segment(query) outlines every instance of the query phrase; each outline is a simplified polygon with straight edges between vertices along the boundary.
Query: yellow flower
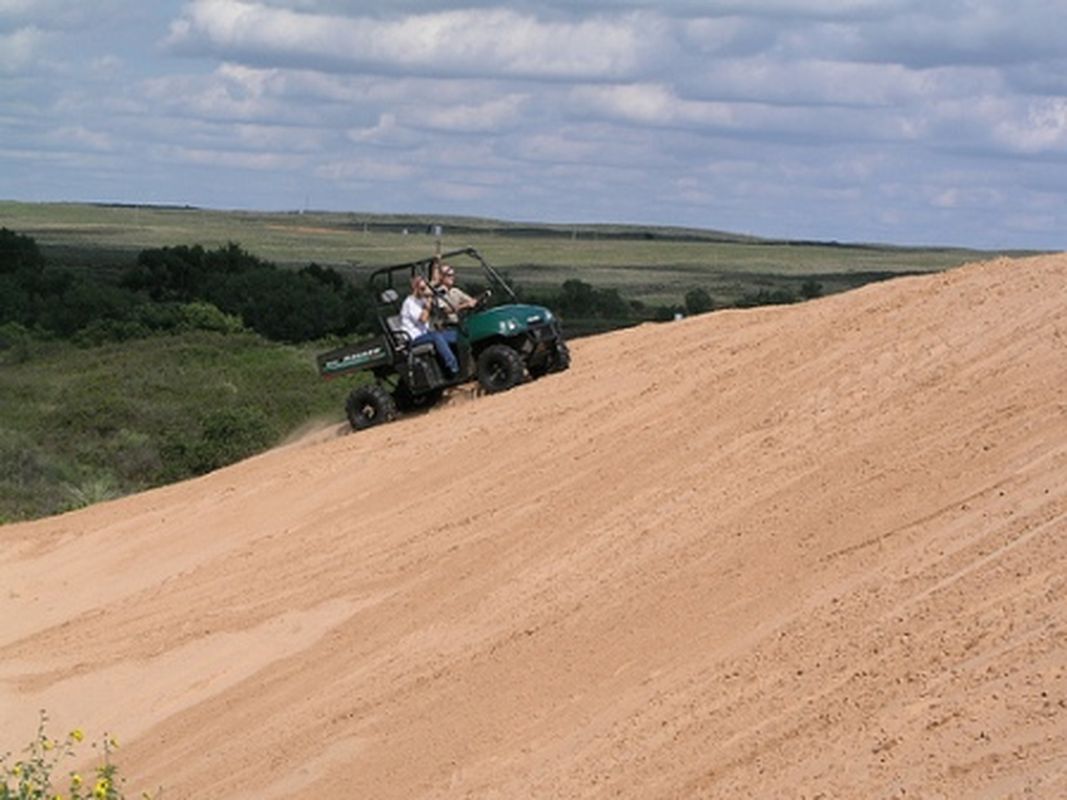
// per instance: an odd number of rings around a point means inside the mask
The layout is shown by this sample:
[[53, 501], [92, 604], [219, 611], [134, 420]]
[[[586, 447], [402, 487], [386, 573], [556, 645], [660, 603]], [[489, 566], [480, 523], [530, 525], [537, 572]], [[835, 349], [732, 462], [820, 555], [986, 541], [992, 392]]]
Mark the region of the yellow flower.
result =
[[11, 773], [15, 778], [19, 778], [22, 773], [22, 762], [17, 762], [12, 769]]
[[81, 787], [83, 783], [83, 778], [77, 773], [73, 773], [71, 777], [71, 785], [72, 789], [77, 789]]
[[54, 749], [55, 745], [55, 741], [47, 738], [45, 738], [42, 743], [43, 749], [47, 751]]
[[110, 786], [108, 779], [101, 779], [96, 782], [93, 792], [93, 796], [102, 800], [107, 797]]
[[76, 728], [69, 733], [70, 738], [78, 742], [83, 741], [84, 737], [84, 731], [80, 728]]
[[61, 794], [57, 794], [53, 796], [52, 800], [65, 800], [64, 796]]

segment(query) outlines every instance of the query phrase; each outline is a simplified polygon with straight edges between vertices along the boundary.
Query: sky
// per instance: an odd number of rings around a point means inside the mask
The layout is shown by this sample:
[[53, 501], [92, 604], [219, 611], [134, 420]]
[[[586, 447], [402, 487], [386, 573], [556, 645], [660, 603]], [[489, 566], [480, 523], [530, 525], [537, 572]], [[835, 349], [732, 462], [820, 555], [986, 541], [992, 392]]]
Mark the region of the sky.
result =
[[781, 238], [994, 248], [1067, 249], [1067, 0], [545, 0], [507, 3], [406, 0], [0, 0], [0, 200], [175, 204], [224, 209], [302, 210], [468, 215], [530, 222], [680, 225]]

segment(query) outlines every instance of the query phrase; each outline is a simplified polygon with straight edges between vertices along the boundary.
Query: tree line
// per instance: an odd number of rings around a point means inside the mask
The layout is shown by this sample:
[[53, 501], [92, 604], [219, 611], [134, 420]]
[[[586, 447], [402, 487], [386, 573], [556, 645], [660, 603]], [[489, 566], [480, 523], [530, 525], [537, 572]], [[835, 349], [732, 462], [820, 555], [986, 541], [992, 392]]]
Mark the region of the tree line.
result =
[[[365, 287], [354, 284], [336, 270], [313, 263], [299, 270], [284, 269], [247, 252], [234, 242], [216, 249], [185, 245], [147, 249], [140, 252], [134, 265], [123, 271], [117, 281], [104, 279], [91, 271], [79, 272], [49, 268], [34, 238], [4, 228], [0, 230], [0, 326], [90, 344], [139, 338], [155, 334], [195, 329], [231, 332], [250, 330], [274, 342], [296, 343], [366, 333], [375, 329], [373, 301]], [[520, 299], [550, 307], [582, 332], [622, 326], [648, 320], [667, 320], [679, 315], [711, 311], [715, 304], [705, 289], [695, 288], [686, 293], [683, 305], [651, 306], [624, 298], [616, 288], [599, 288], [579, 279], [568, 279], [557, 290], [524, 291], [521, 286], [514, 287]], [[789, 302], [799, 299], [781, 291], [743, 298], [742, 305]], [[804, 296], [815, 296], [818, 286], [805, 288]]]
[[195, 328], [228, 331], [249, 329], [273, 341], [298, 342], [357, 332], [368, 318], [366, 293], [348, 282], [335, 270], [312, 264], [298, 271], [280, 269], [232, 244], [210, 251], [198, 245], [146, 249], [139, 254], [135, 264], [123, 273], [117, 283], [86, 273], [49, 269], [33, 238], [0, 228], [0, 324], [13, 323], [45, 335], [93, 342], [138, 338], [156, 333]]

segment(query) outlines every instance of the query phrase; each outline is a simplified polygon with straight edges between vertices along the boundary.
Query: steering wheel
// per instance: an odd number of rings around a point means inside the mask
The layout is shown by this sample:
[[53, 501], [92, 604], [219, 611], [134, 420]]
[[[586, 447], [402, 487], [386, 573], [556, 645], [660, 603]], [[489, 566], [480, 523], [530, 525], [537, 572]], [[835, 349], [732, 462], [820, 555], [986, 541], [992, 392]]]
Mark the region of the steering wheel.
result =
[[489, 288], [475, 297], [473, 306], [467, 306], [457, 310], [456, 314], [459, 319], [463, 319], [472, 314], [485, 308], [492, 293]]

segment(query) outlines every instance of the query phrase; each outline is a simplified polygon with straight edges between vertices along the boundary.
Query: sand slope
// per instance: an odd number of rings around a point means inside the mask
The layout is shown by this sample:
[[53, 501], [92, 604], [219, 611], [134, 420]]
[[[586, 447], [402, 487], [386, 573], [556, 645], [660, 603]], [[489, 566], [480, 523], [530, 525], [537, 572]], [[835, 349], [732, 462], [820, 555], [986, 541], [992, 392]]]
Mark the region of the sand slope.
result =
[[0, 527], [0, 750], [25, 743], [43, 706], [57, 725], [114, 731], [125, 742], [120, 762], [136, 787], [167, 786], [166, 798], [316, 798], [1065, 797], [1067, 786], [1067, 255], [975, 265], [941, 275], [901, 279], [794, 307], [721, 313], [574, 342], [574, 369], [522, 388], [352, 436], [287, 447], [194, 481], [41, 522]]

